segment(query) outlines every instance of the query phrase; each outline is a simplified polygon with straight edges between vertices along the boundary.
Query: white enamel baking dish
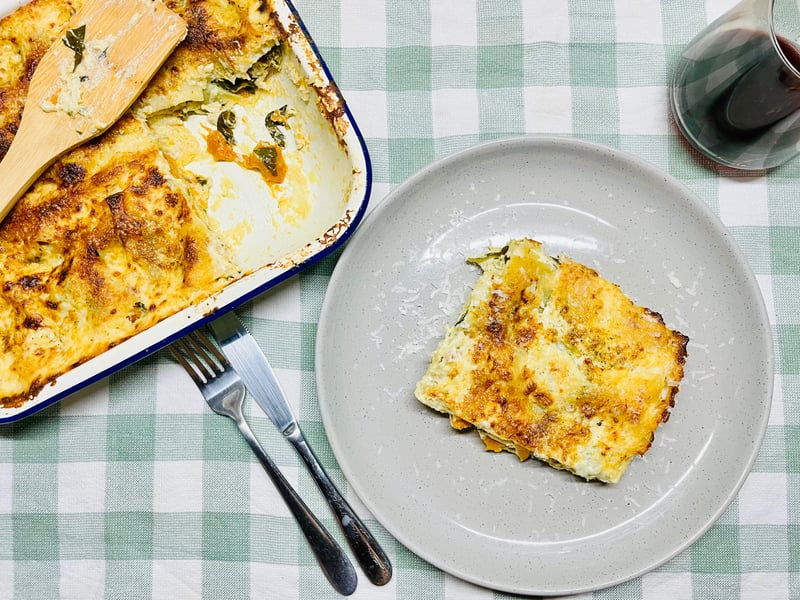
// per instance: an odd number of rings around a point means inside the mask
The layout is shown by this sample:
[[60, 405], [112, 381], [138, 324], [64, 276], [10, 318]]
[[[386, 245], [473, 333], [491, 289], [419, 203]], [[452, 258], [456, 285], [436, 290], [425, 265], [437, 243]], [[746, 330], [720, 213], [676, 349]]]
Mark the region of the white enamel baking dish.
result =
[[[287, 42], [299, 63], [301, 71], [320, 101], [312, 103], [318, 108], [318, 114], [300, 116], [308, 121], [306, 129], [314, 139], [308, 154], [303, 156], [303, 164], [314, 172], [303, 184], [313, 200], [311, 213], [302, 226], [288, 233], [272, 226], [272, 218], [259, 218], [274, 199], [265, 202], [264, 194], [270, 194], [268, 186], [259, 187], [252, 179], [236, 181], [236, 174], [217, 173], [216, 180], [225, 180], [224, 202], [218, 202], [212, 217], [224, 234], [236, 239], [236, 258], [242, 268], [249, 273], [200, 303], [186, 308], [96, 357], [74, 368], [43, 388], [34, 398], [18, 407], [0, 407], [0, 424], [12, 423], [41, 410], [160, 349], [186, 333], [212, 319], [215, 314], [229, 310], [253, 298], [322, 258], [344, 243], [364, 216], [371, 191], [371, 166], [366, 146], [355, 121], [295, 8], [288, 0], [271, 0], [276, 20], [285, 32]], [[0, 18], [26, 3], [17, 0], [0, 0]], [[301, 93], [289, 88], [287, 83], [286, 94]]]

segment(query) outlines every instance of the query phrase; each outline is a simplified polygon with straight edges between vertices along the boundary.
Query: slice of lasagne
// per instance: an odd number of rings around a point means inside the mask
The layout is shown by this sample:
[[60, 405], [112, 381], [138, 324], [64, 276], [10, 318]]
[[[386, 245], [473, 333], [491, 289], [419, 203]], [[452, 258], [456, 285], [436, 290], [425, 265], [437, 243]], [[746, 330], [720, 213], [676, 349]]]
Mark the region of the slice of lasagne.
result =
[[488, 450], [514, 452], [522, 461], [532, 456], [586, 479], [617, 483], [635, 455], [642, 455], [650, 448], [656, 428], [668, 419], [683, 373], [688, 337], [669, 329], [659, 314], [635, 304], [617, 287], [593, 270], [566, 257], [556, 259], [547, 255], [539, 242], [523, 238], [473, 261], [484, 270], [470, 295], [460, 321], [448, 329], [415, 393], [419, 401], [450, 416], [451, 425], [457, 429], [476, 428]]

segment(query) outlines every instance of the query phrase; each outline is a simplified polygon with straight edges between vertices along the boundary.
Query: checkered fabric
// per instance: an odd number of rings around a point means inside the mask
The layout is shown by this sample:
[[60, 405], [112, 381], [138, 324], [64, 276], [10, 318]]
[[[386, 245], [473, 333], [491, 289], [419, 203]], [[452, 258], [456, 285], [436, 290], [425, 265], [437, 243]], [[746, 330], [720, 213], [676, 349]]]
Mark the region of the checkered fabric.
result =
[[[765, 173], [733, 172], [716, 166], [692, 150], [675, 131], [668, 112], [668, 82], [683, 48], [702, 27], [735, 4], [730, 0], [294, 0], [363, 131], [374, 167], [373, 206], [409, 175], [436, 159], [486, 140], [529, 134], [555, 134], [593, 140], [634, 154], [681, 180], [717, 213], [746, 254], [765, 297], [775, 339], [776, 379], [771, 417], [762, 450], [740, 494], [714, 526], [688, 549], [655, 571], [616, 587], [577, 596], [580, 600], [732, 599], [773, 600], [800, 598], [800, 292], [800, 159]], [[295, 523], [231, 421], [212, 414], [181, 368], [162, 351], [41, 413], [0, 430], [0, 599], [140, 599], [337, 598], [319, 570]], [[328, 446], [316, 399], [313, 348], [321, 303], [338, 255], [332, 255], [239, 311], [270, 359], [319, 458], [385, 547], [395, 567], [395, 576], [385, 588], [373, 587], [362, 577], [354, 598], [480, 600], [512, 596], [475, 587], [430, 566], [392, 538], [351, 493]], [[331, 531], [342, 540], [318, 490], [293, 451], [264, 416], [248, 402], [248, 419], [270, 454]]]

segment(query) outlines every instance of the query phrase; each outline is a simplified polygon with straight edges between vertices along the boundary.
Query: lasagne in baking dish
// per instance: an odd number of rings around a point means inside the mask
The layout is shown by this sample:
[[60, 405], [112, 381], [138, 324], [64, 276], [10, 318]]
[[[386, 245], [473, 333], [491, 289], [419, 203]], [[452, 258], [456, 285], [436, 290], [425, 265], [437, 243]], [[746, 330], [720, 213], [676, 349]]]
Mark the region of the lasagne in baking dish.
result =
[[591, 269], [566, 257], [552, 258], [545, 253], [541, 244], [531, 239], [519, 239], [474, 261], [484, 270], [469, 297], [461, 319], [446, 332], [416, 390], [417, 400], [447, 415], [455, 429], [477, 429], [488, 450], [514, 452], [522, 461], [531, 456], [590, 480], [617, 483], [635, 455], [642, 455], [650, 448], [656, 428], [668, 419], [683, 373], [688, 338], [668, 328], [659, 314], [637, 305], [616, 286]]
[[[165, 3], [188, 22], [188, 34], [127, 114], [105, 134], [63, 156], [28, 190], [0, 226], [0, 407], [12, 407], [24, 403], [55, 378], [181, 310], [199, 302], [262, 265], [280, 262], [289, 252], [325, 235], [346, 202], [353, 170], [340, 146], [336, 105], [326, 103], [304, 77], [299, 60], [286, 46], [287, 33], [279, 26], [269, 0], [169, 0]], [[29, 79], [45, 49], [65, 35], [65, 25], [80, 6], [80, 0], [34, 0], [0, 21], [0, 159], [7, 152], [21, 118]], [[319, 216], [321, 205], [308, 188], [326, 173], [313, 171], [317, 164], [343, 175], [341, 182], [330, 181], [342, 190], [333, 212]]]

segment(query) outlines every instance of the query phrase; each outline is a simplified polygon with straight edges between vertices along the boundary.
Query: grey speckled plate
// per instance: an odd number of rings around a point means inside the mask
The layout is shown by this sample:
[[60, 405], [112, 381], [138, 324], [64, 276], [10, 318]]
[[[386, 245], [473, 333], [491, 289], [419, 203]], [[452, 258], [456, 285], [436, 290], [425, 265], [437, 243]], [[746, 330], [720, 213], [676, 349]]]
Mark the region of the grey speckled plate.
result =
[[[484, 144], [434, 163], [402, 184], [375, 209], [354, 236], [335, 269], [322, 310], [316, 349], [317, 386], [324, 424], [337, 459], [354, 490], [381, 523], [408, 548], [439, 568], [469, 581], [502, 591], [544, 595], [574, 593], [605, 587], [635, 577], [668, 560], [701, 535], [725, 509], [742, 484], [756, 456], [768, 420], [773, 376], [770, 330], [760, 291], [742, 255], [718, 219], [682, 185], [649, 164], [609, 148], [575, 140], [526, 138]], [[535, 461], [520, 463], [513, 455], [486, 453], [477, 435], [456, 433], [445, 418], [416, 402], [412, 392], [447, 324], [454, 322], [479, 272], [464, 259], [522, 235], [543, 241], [550, 255], [564, 253], [597, 269], [639, 303], [661, 313], [669, 326], [691, 337], [685, 378], [671, 420], [657, 431], [652, 449], [642, 458], [636, 458], [618, 485], [591, 484]]]

